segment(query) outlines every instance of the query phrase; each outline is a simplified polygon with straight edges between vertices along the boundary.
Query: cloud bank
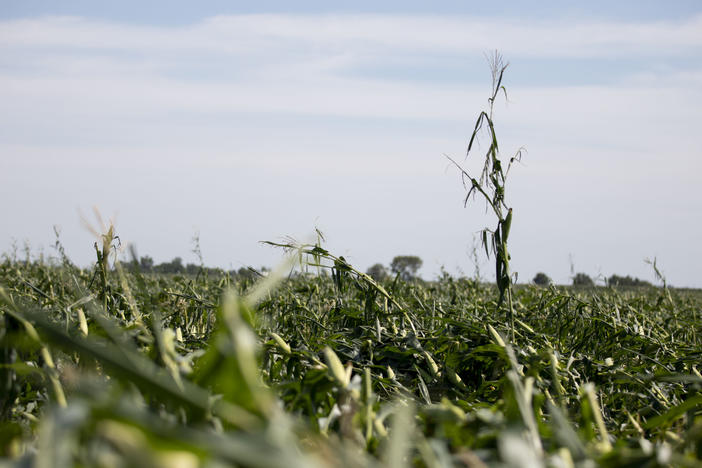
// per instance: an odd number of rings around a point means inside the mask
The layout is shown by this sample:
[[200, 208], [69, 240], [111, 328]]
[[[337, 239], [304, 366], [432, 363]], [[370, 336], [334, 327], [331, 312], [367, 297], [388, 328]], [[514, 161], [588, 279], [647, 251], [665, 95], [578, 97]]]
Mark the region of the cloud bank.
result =
[[[407, 252], [423, 255], [431, 273], [442, 264], [471, 271], [465, 249], [483, 221], [480, 209], [463, 211], [458, 178], [447, 169], [442, 154], [461, 155], [477, 112], [485, 105], [489, 76], [483, 54], [498, 48], [513, 65], [508, 72], [509, 104], [496, 108], [504, 149], [527, 145], [528, 155], [514, 174], [513, 202], [521, 220], [522, 238], [515, 245], [515, 262], [527, 278], [540, 268], [567, 282], [569, 252], [589, 274], [631, 273], [649, 277], [641, 258], [659, 254], [677, 284], [694, 284], [694, 260], [700, 260], [702, 225], [695, 215], [700, 210], [698, 140], [694, 129], [702, 127], [702, 15], [679, 21], [625, 23], [505, 20], [492, 18], [389, 15], [263, 15], [217, 16], [188, 26], [139, 26], [73, 17], [44, 17], [0, 22], [0, 153], [2, 195], [17, 200], [9, 210], [17, 222], [0, 234], [5, 247], [12, 237], [50, 245], [39, 233], [61, 223], [79, 261], [89, 260], [74, 229], [75, 207], [96, 204], [122, 212], [124, 226], [145, 251], [166, 258], [188, 249], [172, 240], [159, 243], [151, 231], [167, 225], [169, 238], [190, 239], [194, 224], [201, 231], [213, 263], [273, 263], [274, 255], [257, 250], [233, 253], [227, 245], [250, 245], [263, 238], [309, 232], [318, 221], [341, 249], [349, 249], [362, 266]], [[528, 75], [553, 77], [546, 85], [524, 79]]]

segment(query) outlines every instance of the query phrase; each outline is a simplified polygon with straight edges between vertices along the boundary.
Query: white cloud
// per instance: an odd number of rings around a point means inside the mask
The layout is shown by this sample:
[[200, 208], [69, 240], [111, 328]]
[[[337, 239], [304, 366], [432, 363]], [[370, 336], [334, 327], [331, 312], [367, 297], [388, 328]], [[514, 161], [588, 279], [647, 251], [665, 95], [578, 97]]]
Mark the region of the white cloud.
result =
[[643, 23], [627, 23], [586, 21], [566, 23], [554, 20], [526, 23], [517, 19], [507, 20], [458, 16], [412, 16], [367, 14], [321, 15], [285, 15], [259, 14], [215, 17], [190, 26], [162, 27], [125, 25], [72, 17], [54, 17], [0, 22], [0, 44], [6, 47], [70, 47], [101, 50], [138, 50], [150, 53], [182, 52], [186, 51], [257, 55], [270, 49], [287, 50], [302, 55], [315, 51], [348, 51], [383, 54], [390, 50], [429, 53], [479, 53], [497, 48], [513, 56], [546, 57], [593, 57], [635, 55], [648, 56], [657, 54], [679, 56], [698, 50], [702, 43], [702, 15], [682, 21], [663, 21]]
[[[0, 82], [3, 101], [17, 110], [45, 103], [81, 115], [111, 112], [275, 112], [356, 117], [461, 119], [483, 99], [484, 87], [441, 83], [430, 80], [412, 81], [412, 77], [375, 79], [349, 75], [351, 71], [365, 63], [376, 67], [410, 53], [417, 69], [432, 66], [440, 55], [444, 63], [499, 48], [510, 58], [529, 57], [595, 57], [656, 56], [692, 58], [702, 45], [702, 15], [683, 22], [563, 24], [553, 21], [534, 24], [492, 19], [371, 15], [246, 15], [213, 18], [191, 26], [167, 27], [134, 26], [76, 18], [51, 18], [0, 22], [0, 46], [4, 56]], [[573, 102], [579, 113], [605, 120], [613, 118], [611, 102], [628, 101], [619, 115], [646, 101], [642, 96], [672, 80], [673, 99], [681, 99], [701, 84], [702, 70], [637, 72], [614, 88], [528, 89], [516, 99], [542, 106], [538, 101]], [[539, 111], [531, 116], [536, 122], [548, 113]], [[552, 67], [558, 74], [557, 60]]]
[[[382, 246], [407, 252], [415, 246], [428, 265], [461, 259], [463, 269], [470, 270], [464, 253], [481, 217], [460, 210], [461, 190], [441, 154], [461, 155], [477, 111], [485, 105], [486, 84], [450, 84], [407, 76], [377, 78], [353, 72], [391, 62], [411, 61], [416, 70], [476, 56], [497, 47], [511, 60], [547, 59], [556, 74], [563, 58], [569, 67], [589, 67], [576, 59], [624, 57], [638, 61], [636, 70], [606, 84], [527, 86], [509, 82], [511, 104], [497, 107], [498, 130], [505, 152], [526, 144], [524, 166], [515, 169], [511, 191], [524, 235], [516, 243], [515, 259], [525, 278], [541, 267], [565, 281], [568, 251], [585, 260], [588, 273], [609, 261], [618, 268], [628, 259], [663, 253], [681, 285], [693, 274], [688, 255], [699, 251], [669, 241], [669, 225], [685, 233], [687, 243], [702, 235], [696, 215], [702, 204], [695, 175], [702, 171], [694, 128], [702, 128], [702, 67], [698, 66], [702, 35], [702, 16], [679, 22], [562, 24], [556, 21], [529, 23], [484, 18], [365, 15], [246, 15], [214, 18], [190, 26], [168, 27], [136, 26], [77, 18], [47, 18], [0, 22], [0, 189], [4, 198], [27, 192], [12, 208], [16, 238], [58, 222], [70, 227], [75, 206], [90, 207], [95, 201], [122, 211], [126, 225], [137, 238], [154, 238], [152, 231], [165, 225], [173, 238], [190, 239], [192, 224], [198, 223], [204, 238], [218, 236], [211, 256], [229, 261], [225, 245], [303, 231], [321, 216], [339, 245], [354, 250], [360, 262], [385, 261]], [[160, 255], [179, 255], [172, 240]], [[673, 65], [647, 67], [659, 58]], [[234, 193], [242, 206], [232, 207]]]

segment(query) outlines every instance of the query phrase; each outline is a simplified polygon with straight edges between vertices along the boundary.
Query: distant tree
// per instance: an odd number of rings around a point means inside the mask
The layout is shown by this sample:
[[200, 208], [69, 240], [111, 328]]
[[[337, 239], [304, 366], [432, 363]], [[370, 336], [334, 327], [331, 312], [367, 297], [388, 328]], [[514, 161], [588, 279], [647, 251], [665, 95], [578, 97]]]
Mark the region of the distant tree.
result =
[[577, 273], [573, 278], [573, 286], [580, 286], [585, 287], [594, 286], [594, 282], [591, 277], [584, 273]]
[[388, 275], [388, 271], [386, 267], [379, 263], [377, 263], [368, 268], [366, 273], [372, 278], [376, 281], [381, 281], [385, 279]]
[[258, 276], [257, 272], [252, 268], [250, 267], [240, 267], [236, 273], [238, 278], [244, 280], [254, 281]]
[[645, 281], [638, 278], [634, 278], [628, 275], [624, 277], [617, 275], [613, 275], [607, 279], [607, 284], [610, 286], [619, 287], [623, 286], [628, 287], [632, 287], [651, 286], [651, 283]]
[[[189, 275], [196, 275], [200, 269], [200, 265], [199, 265], [192, 263], [188, 263], [185, 267], [185, 272]], [[204, 267], [203, 270], [205, 269]]]
[[183, 265], [181, 257], [176, 257], [170, 262], [165, 262], [157, 265], [153, 267], [154, 271], [159, 273], [172, 274], [182, 273], [185, 271], [185, 267]]
[[184, 268], [181, 257], [176, 257], [171, 261], [170, 265], [171, 273], [180, 273], [184, 272]]
[[544, 273], [542, 272], [538, 272], [533, 279], [533, 283], [540, 286], [547, 286], [552, 283], [552, 281], [550, 277]]
[[154, 261], [152, 257], [148, 256], [141, 256], [139, 262], [139, 266], [142, 272], [151, 272], [153, 269], [154, 265]]
[[410, 280], [415, 278], [417, 272], [423, 263], [419, 257], [415, 256], [396, 256], [392, 261], [390, 265], [391, 270], [395, 275], [399, 274], [403, 280]]

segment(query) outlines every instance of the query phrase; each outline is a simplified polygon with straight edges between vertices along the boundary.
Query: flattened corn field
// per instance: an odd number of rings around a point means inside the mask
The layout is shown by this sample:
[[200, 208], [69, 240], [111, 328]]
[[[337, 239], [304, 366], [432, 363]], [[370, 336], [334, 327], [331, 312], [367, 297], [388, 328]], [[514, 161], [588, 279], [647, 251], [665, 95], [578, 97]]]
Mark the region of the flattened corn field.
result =
[[702, 398], [700, 292], [658, 288], [631, 290], [515, 287], [513, 300], [514, 340], [507, 307], [498, 307], [496, 286], [447, 276], [431, 282], [388, 280], [380, 285], [319, 245], [306, 245], [292, 251], [309, 272], [286, 276], [290, 265], [257, 281], [204, 273], [198, 276], [144, 275], [123, 265], [111, 265], [102, 250], [93, 269], [78, 269], [65, 258], [61, 266], [5, 259], [0, 265], [0, 419], [1, 466], [29, 467], [187, 467], [480, 466], [699, 466], [702, 461]]

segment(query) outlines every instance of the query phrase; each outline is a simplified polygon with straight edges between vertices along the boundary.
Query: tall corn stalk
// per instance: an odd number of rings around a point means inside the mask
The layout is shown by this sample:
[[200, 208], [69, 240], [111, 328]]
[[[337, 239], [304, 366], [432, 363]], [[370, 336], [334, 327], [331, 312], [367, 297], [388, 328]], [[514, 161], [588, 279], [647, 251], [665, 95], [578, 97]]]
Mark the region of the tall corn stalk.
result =
[[495, 101], [501, 90], [507, 99], [506, 88], [502, 85], [503, 75], [508, 66], [497, 51], [489, 59], [492, 75], [492, 91], [488, 100], [489, 104], [488, 109], [481, 112], [477, 120], [467, 148], [466, 157], [470, 156], [481, 130], [486, 129], [488, 146], [482, 171], [479, 178], [475, 178], [453, 159], [447, 156], [450, 161], [460, 170], [463, 184], [467, 191], [463, 205], [467, 205], [469, 200], [477, 195], [484, 199], [497, 218], [497, 225], [495, 229], [484, 228], [481, 232], [482, 244], [489, 258], [491, 250], [495, 258], [496, 282], [499, 293], [497, 309], [501, 308], [506, 297], [507, 301], [511, 337], [514, 341], [513, 281], [510, 266], [510, 256], [507, 245], [512, 219], [512, 208], [507, 205], [505, 199], [506, 182], [512, 163], [521, 159], [523, 148], [519, 149], [515, 155], [509, 159], [506, 170], [501, 157], [493, 119]]

